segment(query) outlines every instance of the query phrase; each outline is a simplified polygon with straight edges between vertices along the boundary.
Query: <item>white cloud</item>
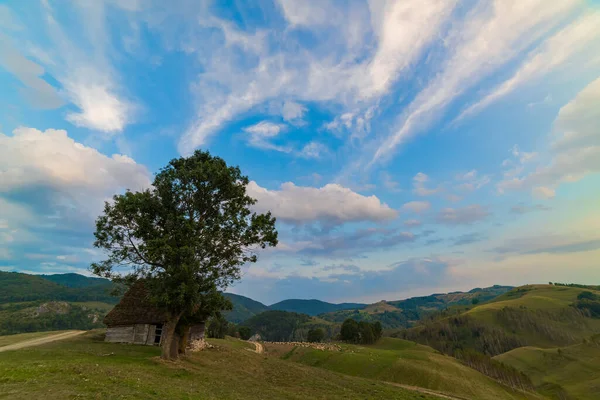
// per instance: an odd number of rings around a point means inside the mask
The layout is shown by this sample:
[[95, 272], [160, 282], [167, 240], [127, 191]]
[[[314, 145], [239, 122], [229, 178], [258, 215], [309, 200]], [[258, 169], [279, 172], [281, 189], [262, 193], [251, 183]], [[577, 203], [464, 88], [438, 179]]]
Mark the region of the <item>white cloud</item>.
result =
[[568, 11], [580, 5], [578, 0], [569, 0], [550, 3], [544, 0], [520, 0], [517, 8], [511, 1], [497, 0], [493, 2], [482, 2], [473, 10], [466, 14], [464, 24], [458, 24], [448, 35], [446, 43], [451, 55], [443, 64], [441, 70], [415, 98], [401, 117], [398, 128], [382, 142], [372, 157], [371, 165], [392, 153], [396, 147], [443, 115], [443, 111], [454, 99], [487, 75], [513, 58], [541, 38], [568, 15]]
[[420, 196], [430, 196], [441, 192], [443, 189], [439, 186], [435, 188], [429, 188], [425, 185], [430, 180], [427, 174], [420, 172], [413, 177], [413, 193], [414, 193]]
[[484, 219], [491, 214], [480, 205], [475, 204], [461, 208], [443, 208], [438, 214], [436, 219], [440, 223], [451, 225], [470, 224]]
[[409, 211], [420, 214], [430, 209], [431, 208], [431, 204], [427, 201], [410, 201], [412, 202], [408, 202], [403, 205], [402, 209], [406, 211]]
[[256, 209], [262, 212], [270, 210], [280, 220], [290, 223], [299, 224], [317, 221], [338, 225], [347, 222], [374, 221], [385, 221], [394, 219], [398, 212], [382, 202], [375, 196], [363, 196], [349, 189], [337, 184], [328, 184], [320, 188], [306, 187], [297, 186], [290, 182], [282, 184], [279, 190], [269, 190], [261, 187], [252, 180], [248, 186], [249, 195], [257, 200]]
[[73, 82], [69, 80], [64, 82], [64, 88], [69, 98], [81, 111], [79, 112], [69, 112], [66, 116], [67, 120], [77, 126], [100, 131], [112, 134], [123, 131], [126, 125], [132, 122], [132, 116], [134, 112], [135, 106], [127, 101], [119, 97], [114, 90], [110, 87], [111, 83], [109, 81], [93, 83], [89, 79], [94, 75], [87, 75], [87, 78]]
[[276, 145], [271, 142], [271, 140], [277, 137], [281, 132], [285, 130], [285, 125], [277, 124], [267, 121], [261, 121], [260, 123], [242, 129], [249, 134], [248, 143], [250, 146], [267, 150], [271, 150], [288, 153], [293, 150], [289, 147]]
[[480, 188], [486, 185], [490, 182], [490, 177], [487, 175], [479, 176], [477, 170], [472, 170], [464, 174], [460, 174], [455, 178], [459, 181], [464, 182], [456, 186], [456, 190], [457, 189], [461, 191], [471, 192]]
[[[178, 19], [178, 24], [187, 23], [185, 50], [199, 55], [203, 71], [194, 87], [198, 97], [198, 112], [178, 145], [179, 151], [185, 155], [205, 143], [216, 131], [239, 115], [269, 100], [293, 98], [295, 102], [326, 102], [341, 106], [341, 114], [351, 112], [355, 115], [354, 122], [361, 131], [368, 131], [368, 122], [380, 97], [388, 93], [392, 85], [408, 67], [418, 59], [426, 47], [433, 41], [451, 12], [455, 2], [436, 0], [421, 1], [412, 0], [368, 4], [356, 2], [336, 4], [343, 7], [333, 7], [333, 2], [280, 2], [282, 13], [288, 24], [284, 30], [260, 28], [244, 31], [213, 16], [206, 17], [211, 11], [201, 7], [200, 17], [194, 18], [194, 13]], [[298, 27], [309, 30], [318, 40], [309, 46], [295, 34]], [[204, 38], [190, 43], [189, 36]], [[287, 46], [271, 46], [283, 41]]]
[[24, 87], [20, 89], [21, 94], [33, 107], [44, 109], [53, 109], [61, 106], [65, 103], [58, 94], [57, 89], [41, 78], [45, 73], [45, 69], [41, 66], [23, 56], [11, 43], [7, 37], [0, 33], [0, 54], [3, 54], [0, 58], [0, 66], [19, 79]]
[[304, 146], [298, 155], [301, 157], [309, 159], [317, 159], [329, 153], [328, 148], [324, 144], [314, 141], [312, 141]]
[[[8, 55], [1, 64], [21, 80], [26, 87], [22, 90], [25, 96], [36, 106], [44, 108], [56, 108], [68, 101], [78, 109], [69, 109], [66, 114], [66, 120], [77, 126], [105, 133], [110, 137], [121, 131], [132, 122], [139, 107], [126, 97], [126, 90], [120, 83], [119, 75], [112, 66], [112, 34], [106, 24], [108, 10], [115, 6], [120, 9], [132, 11], [136, 9], [136, 2], [93, 1], [73, 3], [73, 9], [67, 12], [74, 24], [62, 24], [62, 13], [55, 13], [50, 6], [39, 9], [43, 19], [38, 23], [45, 34], [42, 38], [29, 34], [13, 35], [14, 49], [10, 49], [0, 33], [0, 51]], [[47, 75], [57, 82], [57, 90], [41, 78]], [[25, 58], [25, 53], [39, 61], [39, 65]], [[127, 32], [119, 31], [123, 36]]]
[[[568, 62], [573, 62], [573, 56], [580, 55], [587, 57], [592, 54], [600, 52], [600, 11], [590, 11], [568, 25], [550, 38], [532, 52], [511, 78], [501, 84], [485, 97], [462, 112], [457, 120], [476, 113], [530, 81], [543, 78], [546, 74]], [[582, 60], [575, 64], [580, 65]]]
[[380, 173], [383, 186], [388, 190], [392, 192], [400, 192], [401, 190], [399, 187], [399, 183], [393, 179], [391, 175], [390, 174], [386, 172], [382, 172], [381, 175]]
[[410, 219], [412, 220], [408, 220], [404, 221], [404, 225], [408, 227], [416, 227], [421, 226], [422, 223], [418, 220], [414, 219]]
[[[32, 128], [17, 128], [11, 137], [0, 133], [0, 193], [9, 193], [36, 187], [41, 197], [49, 190], [56, 207], [60, 205], [69, 209], [74, 206], [74, 210], [94, 216], [100, 211], [103, 201], [119, 191], [126, 189], [138, 190], [150, 187], [150, 177], [148, 171], [129, 157], [117, 154], [110, 157], [104, 155], [69, 138], [66, 131], [49, 129], [43, 132]], [[40, 201], [41, 199], [28, 199]], [[52, 208], [51, 204], [45, 205]]]
[[0, 30], [20, 31], [24, 29], [23, 25], [10, 9], [6, 5], [0, 4]]
[[282, 116], [285, 121], [294, 121], [302, 118], [304, 114], [307, 110], [304, 106], [298, 103], [291, 101], [285, 101], [282, 108]]
[[319, 8], [309, 2], [305, 2], [292, 0], [277, 0], [283, 12], [285, 19], [293, 26], [297, 25], [304, 26], [324, 25], [329, 24], [337, 17], [339, 18], [339, 13], [330, 1], [324, 0], [319, 3]]
[[539, 186], [538, 187], [534, 187], [532, 190], [532, 194], [536, 197], [546, 199], [550, 199], [555, 197], [555, 190], [547, 187]]
[[370, 62], [367, 72], [368, 83], [361, 92], [362, 97], [368, 97], [387, 92], [402, 71], [418, 58], [421, 53], [431, 42], [453, 10], [457, 2], [453, 0], [433, 0], [431, 1], [400, 1], [370, 2], [370, 8], [376, 35], [379, 40], [377, 52]]
[[600, 124], [600, 77], [587, 86], [570, 102], [559, 111], [554, 127], [556, 134], [552, 146], [551, 161], [544, 165], [539, 165], [531, 172], [519, 176], [520, 170], [514, 175], [507, 175], [505, 180], [498, 183], [497, 188], [500, 193], [509, 190], [532, 190], [532, 194], [538, 197], [550, 198], [554, 196], [556, 187], [562, 183], [578, 181], [588, 174], [600, 172], [600, 144], [598, 128]]

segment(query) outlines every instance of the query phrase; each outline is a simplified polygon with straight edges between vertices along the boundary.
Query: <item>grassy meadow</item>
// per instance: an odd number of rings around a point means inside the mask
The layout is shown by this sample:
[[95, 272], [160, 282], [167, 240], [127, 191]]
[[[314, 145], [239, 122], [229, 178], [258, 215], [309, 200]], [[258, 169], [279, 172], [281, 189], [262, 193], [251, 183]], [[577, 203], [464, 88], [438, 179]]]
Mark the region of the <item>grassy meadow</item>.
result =
[[342, 345], [343, 352], [325, 351], [308, 348], [266, 344], [266, 352], [291, 361], [314, 367], [358, 377], [421, 387], [449, 394], [461, 398], [484, 400], [519, 399], [538, 399], [543, 397], [533, 393], [525, 393], [507, 388], [478, 372], [462, 364], [455, 359], [441, 354], [429, 347], [403, 340], [391, 338], [384, 338], [378, 343], [370, 346]]
[[342, 374], [255, 353], [250, 351], [251, 345], [235, 339], [209, 340], [216, 347], [196, 354], [178, 362], [163, 362], [158, 357], [160, 348], [143, 346], [103, 343], [102, 331], [92, 331], [81, 336], [67, 340], [30, 348], [0, 353], [0, 399], [151, 399], [366, 399], [433, 400], [439, 397], [396, 387], [374, 380]]
[[545, 349], [533, 347], [522, 347], [495, 357], [495, 359], [519, 369], [530, 377], [540, 392], [555, 398], [569, 398], [585, 400], [594, 400], [599, 398], [600, 390], [600, 335], [583, 343], [561, 348], [553, 348]]

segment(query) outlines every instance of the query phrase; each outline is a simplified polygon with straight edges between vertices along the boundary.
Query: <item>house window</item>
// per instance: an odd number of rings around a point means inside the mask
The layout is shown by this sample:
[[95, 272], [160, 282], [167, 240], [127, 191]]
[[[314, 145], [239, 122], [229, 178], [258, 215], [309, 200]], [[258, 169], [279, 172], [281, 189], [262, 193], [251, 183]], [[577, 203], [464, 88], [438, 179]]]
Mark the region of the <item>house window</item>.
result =
[[162, 334], [163, 324], [157, 324], [155, 329], [155, 333], [154, 344], [160, 344], [161, 336]]

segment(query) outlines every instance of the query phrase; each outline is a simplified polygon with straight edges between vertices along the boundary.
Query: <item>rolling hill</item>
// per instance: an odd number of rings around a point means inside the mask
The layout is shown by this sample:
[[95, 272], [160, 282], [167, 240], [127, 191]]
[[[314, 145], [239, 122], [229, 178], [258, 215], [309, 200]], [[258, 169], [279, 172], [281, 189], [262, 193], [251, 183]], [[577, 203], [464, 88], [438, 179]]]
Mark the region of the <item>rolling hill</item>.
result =
[[[556, 285], [526, 285], [512, 290], [484, 304], [454, 307], [439, 313], [436, 317], [421, 321], [418, 326], [394, 332], [390, 335], [431, 346], [437, 350], [460, 359], [466, 364], [489, 375], [499, 366], [497, 362], [510, 366], [530, 376], [537, 388], [560, 399], [567, 398], [574, 393], [583, 393], [591, 387], [599, 388], [594, 373], [585, 368], [585, 357], [558, 357], [551, 361], [553, 354], [576, 354], [591, 346], [595, 346], [596, 342], [590, 342], [590, 338], [600, 334], [600, 319], [594, 312], [600, 304], [600, 292], [591, 288]], [[552, 376], [562, 367], [582, 370], [578, 380], [553, 380]]]
[[91, 278], [76, 274], [38, 275], [32, 275], [15, 272], [0, 272], [0, 286], [2, 290], [0, 294], [0, 304], [30, 301], [64, 301], [81, 302], [96, 301], [114, 304], [120, 299], [110, 294], [114, 286], [109, 280], [98, 278]]
[[591, 317], [590, 313], [577, 307], [579, 294], [585, 290], [580, 288], [548, 285], [527, 285], [512, 290], [484, 304], [458, 307], [442, 312], [433, 320], [425, 320], [417, 327], [392, 333], [391, 335], [427, 344], [448, 354], [454, 354], [455, 350], [466, 348], [491, 356], [495, 356], [522, 346], [552, 347], [576, 344], [596, 333], [600, 333], [600, 319]]
[[411, 326], [424, 317], [432, 313], [454, 306], [471, 304], [476, 298], [476, 302], [485, 302], [509, 291], [513, 287], [496, 285], [488, 288], [477, 288], [467, 292], [456, 292], [445, 294], [435, 294], [395, 301], [383, 301], [366, 306], [359, 309], [344, 310], [318, 315], [322, 319], [333, 322], [342, 323], [345, 319], [350, 318], [360, 321], [374, 322], [379, 321], [385, 329], [406, 328]]
[[360, 309], [366, 306], [366, 304], [356, 303], [345, 303], [335, 304], [313, 299], [308, 300], [298, 299], [289, 299], [270, 305], [269, 310], [275, 310], [292, 312], [310, 315], [310, 316], [314, 316], [325, 313], [351, 309]]
[[38, 275], [31, 275], [13, 272], [0, 272], [0, 335], [16, 333], [44, 331], [66, 329], [89, 329], [101, 327], [104, 315], [118, 302], [119, 298], [111, 295], [114, 285], [106, 279], [91, 278], [76, 274]]
[[600, 392], [600, 335], [596, 335], [582, 343], [566, 347], [551, 348], [545, 349], [534, 347], [521, 347], [495, 357], [499, 361], [516, 368], [529, 376], [539, 392], [552, 398], [563, 399], [575, 399], [590, 400], [597, 399]]
[[[320, 350], [313, 348], [288, 345], [275, 345], [267, 343], [265, 346], [267, 354], [276, 355], [283, 359], [326, 370], [358, 377], [424, 388], [440, 392], [463, 399], [493, 400], [508, 399], [539, 399], [543, 397], [531, 391], [509, 388], [460, 363], [456, 359], [439, 354], [432, 348], [407, 341], [384, 337], [378, 344], [366, 346], [350, 345], [341, 345], [341, 351], [329, 350]], [[523, 387], [528, 384], [525, 378]]]

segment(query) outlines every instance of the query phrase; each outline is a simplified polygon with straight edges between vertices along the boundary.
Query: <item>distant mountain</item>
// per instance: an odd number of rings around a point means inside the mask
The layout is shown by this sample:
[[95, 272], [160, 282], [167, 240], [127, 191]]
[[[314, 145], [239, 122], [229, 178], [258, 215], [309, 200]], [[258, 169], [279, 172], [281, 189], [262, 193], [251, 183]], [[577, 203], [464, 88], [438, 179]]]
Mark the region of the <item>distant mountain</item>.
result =
[[77, 302], [96, 301], [115, 304], [120, 300], [110, 294], [114, 284], [108, 280], [96, 278], [91, 278], [76, 274], [42, 275], [32, 275], [14, 272], [0, 272], [0, 304], [30, 301], [68, 301]]
[[335, 304], [313, 299], [309, 300], [297, 299], [289, 299], [274, 304], [268, 307], [271, 310], [275, 310], [293, 312], [315, 316], [320, 314], [343, 310], [364, 308], [367, 304], [357, 303], [345, 303]]
[[78, 274], [34, 275], [12, 272], [0, 272], [0, 335], [28, 332], [69, 329], [89, 329], [103, 327], [102, 318], [120, 299], [110, 294], [114, 286], [112, 282], [104, 279], [86, 277]]
[[460, 291], [443, 294], [435, 294], [395, 301], [389, 301], [388, 303], [398, 308], [405, 310], [440, 310], [450, 306], [459, 305], [467, 305], [472, 303], [475, 298], [477, 302], [485, 302], [503, 294], [513, 289], [511, 286], [505, 286], [496, 285], [486, 288], [476, 288], [466, 292], [460, 292]]
[[229, 321], [237, 324], [265, 311], [269, 310], [268, 306], [244, 296], [230, 293], [223, 293], [223, 295], [231, 301], [234, 309], [225, 313], [225, 318]]
[[406, 328], [412, 326], [423, 317], [430, 314], [453, 306], [468, 305], [474, 301], [483, 303], [509, 291], [513, 287], [496, 285], [488, 288], [477, 288], [467, 292], [455, 292], [444, 294], [435, 294], [395, 301], [383, 301], [366, 306], [359, 309], [342, 310], [320, 314], [319, 317], [330, 322], [341, 323], [348, 317], [359, 321], [373, 322], [380, 321], [385, 329], [398, 328]]
[[109, 280], [104, 278], [94, 277], [89, 277], [74, 273], [64, 273], [66, 274], [38, 275], [47, 280], [51, 281], [60, 285], [72, 288], [85, 288], [95, 286], [108, 286], [112, 287], [113, 283]]

